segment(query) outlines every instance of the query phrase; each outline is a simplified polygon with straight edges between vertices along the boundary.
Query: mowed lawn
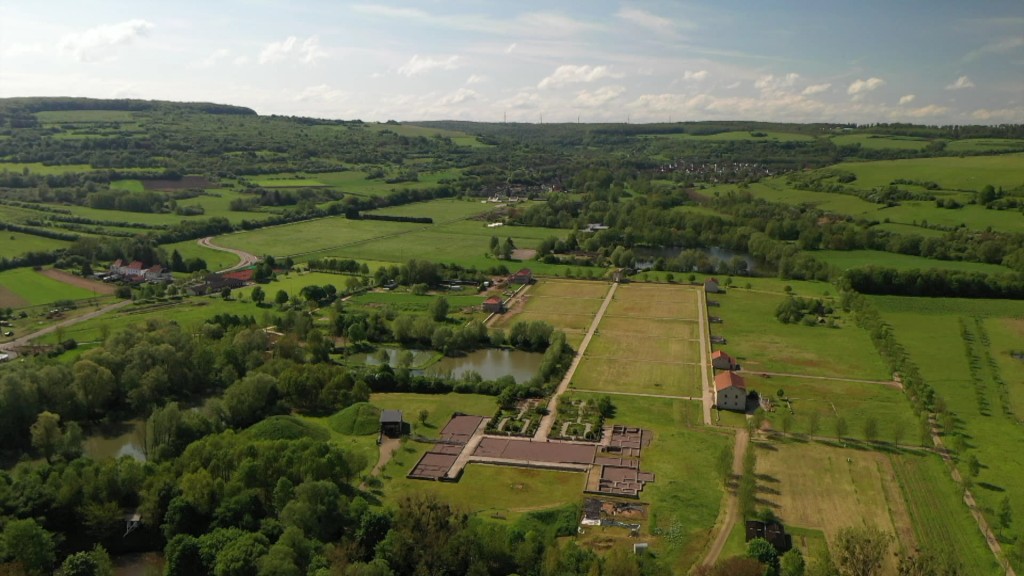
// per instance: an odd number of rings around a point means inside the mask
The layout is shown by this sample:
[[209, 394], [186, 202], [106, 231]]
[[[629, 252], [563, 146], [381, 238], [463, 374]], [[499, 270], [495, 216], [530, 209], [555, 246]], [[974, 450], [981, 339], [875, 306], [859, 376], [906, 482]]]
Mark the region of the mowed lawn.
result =
[[507, 330], [519, 323], [525, 322], [544, 321], [566, 334], [568, 343], [575, 349], [580, 345], [610, 287], [607, 282], [563, 280], [556, 280], [545, 278], [536, 281], [524, 295], [524, 303], [521, 309], [508, 312], [497, 320], [493, 326]]
[[[1020, 368], [1008, 356], [1009, 348], [1020, 348], [1020, 340], [1014, 336], [1024, 316], [1024, 301], [944, 299], [921, 299], [890, 297], [872, 297], [871, 301], [881, 310], [884, 319], [892, 325], [897, 339], [905, 348], [919, 368], [923, 377], [945, 401], [958, 420], [958, 429], [966, 434], [968, 451], [976, 456], [981, 464], [981, 471], [974, 481], [973, 494], [991, 524], [997, 526], [996, 512], [1004, 496], [1009, 498], [1015, 517], [1024, 514], [1024, 484], [1019, 480], [1024, 474], [1024, 453], [1020, 449], [1020, 425], [1012, 418], [1003, 414], [998, 389], [984, 353], [986, 349], [996, 362], [1000, 375], [1010, 388], [1011, 405], [1016, 411], [1021, 404]], [[970, 368], [970, 361], [960, 333], [962, 319], [974, 336], [972, 347], [976, 352], [976, 359], [982, 371], [981, 391], [990, 407], [988, 416], [982, 413]], [[979, 318], [991, 341], [987, 348], [983, 345], [975, 318]], [[1024, 413], [1016, 412], [1015, 418], [1024, 417]]]
[[[756, 469], [758, 477], [758, 507], [768, 507], [780, 517], [785, 525], [822, 530], [832, 545], [840, 530], [846, 527], [875, 526], [893, 536], [897, 542], [889, 551], [915, 550], [915, 539], [910, 517], [887, 456], [876, 452], [857, 452], [820, 444], [791, 441], [787, 442], [751, 442], [749, 449], [755, 450], [757, 458]], [[895, 574], [895, 557], [890, 553], [886, 558], [884, 574]]]
[[[731, 448], [734, 436], [702, 427], [700, 402], [623, 396], [611, 396], [616, 414], [605, 423], [642, 427], [654, 432], [654, 440], [642, 451], [641, 470], [655, 473], [655, 481], [646, 485], [639, 500], [651, 504], [648, 518], [642, 527], [642, 541], [650, 542], [659, 555], [667, 559], [673, 574], [685, 574], [705, 553], [708, 540], [719, 513], [723, 491], [722, 484], [713, 478], [714, 462], [723, 449]], [[601, 396], [579, 393], [577, 397], [595, 399]]]
[[634, 361], [628, 358], [592, 358], [588, 353], [581, 362], [576, 371], [569, 387], [583, 390], [604, 391], [628, 393], [696, 397], [701, 396], [701, 373], [699, 365], [678, 363]]
[[[715, 349], [722, 349], [738, 360], [745, 370], [856, 379], [887, 380], [891, 377], [870, 340], [868, 333], [855, 325], [850, 317], [840, 313], [839, 328], [780, 323], [775, 316], [776, 309], [786, 298], [786, 294], [739, 289], [733, 289], [723, 295], [709, 295], [709, 298], [721, 303], [720, 307], [709, 309], [709, 313], [721, 317], [725, 323], [711, 325], [712, 334], [726, 336], [727, 344], [723, 346], [715, 345]], [[803, 285], [795, 282], [791, 284], [799, 296], [803, 293]]]
[[858, 177], [850, 186], [859, 189], [868, 189], [887, 186], [895, 179], [903, 179], [936, 182], [943, 190], [967, 190], [976, 191], [987, 185], [1012, 189], [1024, 184], [1024, 153], [986, 156], [946, 157], [839, 163], [831, 168], [853, 172]]
[[[330, 217], [315, 220], [219, 236], [214, 241], [219, 245], [244, 250], [257, 255], [272, 255], [282, 257], [302, 254], [317, 258], [325, 256], [327, 251], [340, 249], [340, 247], [398, 233], [408, 232], [425, 226], [415, 224], [374, 221], [351, 220], [341, 217]], [[363, 253], [360, 248], [354, 251], [356, 255]]]
[[87, 289], [61, 282], [43, 275], [30, 268], [18, 268], [0, 272], [0, 307], [18, 308], [22, 307], [49, 304], [59, 300], [80, 300], [94, 298], [98, 295]]
[[783, 417], [790, 412], [784, 403], [777, 403], [777, 392], [781, 389], [792, 402], [794, 412], [791, 416], [791, 432], [806, 434], [812, 433], [811, 427], [814, 414], [818, 419], [818, 429], [814, 435], [836, 437], [836, 422], [840, 417], [846, 422], [848, 430], [844, 437], [865, 440], [865, 424], [869, 418], [874, 418], [877, 429], [877, 441], [894, 442], [896, 433], [900, 434], [899, 444], [919, 445], [918, 422], [901, 390], [893, 386], [861, 382], [772, 376], [767, 378], [755, 373], [743, 372], [748, 388], [776, 400], [776, 410], [767, 415], [774, 429], [783, 430]]
[[898, 482], [911, 518], [918, 545], [923, 549], [955, 551], [955, 555], [961, 562], [964, 576], [986, 576], [1003, 573], [999, 568], [972, 516], [963, 503], [961, 490], [951, 479], [947, 468], [938, 455], [901, 455], [891, 457], [892, 467]]

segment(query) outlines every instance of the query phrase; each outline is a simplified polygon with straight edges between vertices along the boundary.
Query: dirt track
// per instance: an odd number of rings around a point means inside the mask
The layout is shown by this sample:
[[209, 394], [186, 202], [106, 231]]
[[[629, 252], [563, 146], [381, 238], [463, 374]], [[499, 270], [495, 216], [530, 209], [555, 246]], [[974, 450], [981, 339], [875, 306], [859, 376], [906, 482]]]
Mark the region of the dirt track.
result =
[[60, 328], [68, 327], [81, 322], [95, 318], [104, 314], [109, 311], [119, 309], [132, 304], [132, 300], [121, 300], [89, 313], [62, 321], [16, 339], [8, 343], [0, 344], [0, 349], [9, 354], [11, 359], [17, 358], [17, 353], [11, 349], [18, 347], [28, 345], [32, 340], [53, 332]]
[[705, 566], [715, 565], [740, 514], [738, 498], [739, 479], [743, 476], [743, 461], [749, 442], [749, 432], [745, 429], [739, 429], [736, 433], [732, 470], [737, 485], [731, 490], [727, 490], [725, 497], [727, 499], [724, 519], [720, 525], [715, 538], [703, 562]]

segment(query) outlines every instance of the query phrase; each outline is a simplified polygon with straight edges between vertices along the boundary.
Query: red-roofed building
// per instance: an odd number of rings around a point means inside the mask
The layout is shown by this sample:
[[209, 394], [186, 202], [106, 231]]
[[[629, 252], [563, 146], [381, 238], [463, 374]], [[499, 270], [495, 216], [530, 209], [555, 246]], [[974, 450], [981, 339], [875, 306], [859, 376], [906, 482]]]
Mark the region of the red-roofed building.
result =
[[531, 283], [533, 279], [532, 275], [532, 271], [528, 268], [523, 268], [513, 274], [510, 279], [510, 282], [514, 284], [527, 284]]
[[704, 288], [706, 293], [720, 293], [720, 287], [719, 282], [717, 278], [709, 278], [704, 281]]
[[237, 270], [220, 274], [221, 278], [226, 278], [235, 279], [245, 283], [248, 283], [253, 281], [255, 273], [254, 269], [250, 268], [250, 269]]
[[737, 365], [732, 357], [722, 350], [719, 350], [712, 353], [711, 358], [712, 367], [719, 370], [731, 370], [735, 369]]
[[731, 371], [726, 371], [718, 374], [715, 378], [715, 404], [720, 409], [731, 410], [745, 412], [746, 408], [747, 389], [744, 379], [739, 375]]
[[482, 306], [483, 312], [494, 313], [502, 313], [504, 310], [503, 300], [498, 296], [493, 296], [488, 298], [483, 302]]

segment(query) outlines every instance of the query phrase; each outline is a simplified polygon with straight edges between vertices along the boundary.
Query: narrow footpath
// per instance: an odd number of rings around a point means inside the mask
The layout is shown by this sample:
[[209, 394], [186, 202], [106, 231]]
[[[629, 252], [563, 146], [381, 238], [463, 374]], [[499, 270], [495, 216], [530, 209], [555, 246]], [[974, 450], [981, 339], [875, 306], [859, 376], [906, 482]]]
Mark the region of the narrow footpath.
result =
[[733, 481], [725, 496], [726, 500], [725, 517], [718, 525], [718, 531], [704, 560], [703, 565], [710, 566], [716, 563], [733, 529], [740, 514], [738, 496], [739, 481], [743, 474], [743, 463], [745, 454], [749, 444], [749, 433], [746, 428], [737, 430], [736, 434], [732, 469], [733, 475]]
[[543, 442], [547, 441], [551, 429], [555, 421], [558, 399], [567, 389], [582, 358], [606, 311], [612, 300], [618, 284], [613, 282], [601, 306], [595, 316], [570, 366], [555, 392], [552, 396], [547, 407], [547, 414], [543, 416], [534, 437], [534, 441]]

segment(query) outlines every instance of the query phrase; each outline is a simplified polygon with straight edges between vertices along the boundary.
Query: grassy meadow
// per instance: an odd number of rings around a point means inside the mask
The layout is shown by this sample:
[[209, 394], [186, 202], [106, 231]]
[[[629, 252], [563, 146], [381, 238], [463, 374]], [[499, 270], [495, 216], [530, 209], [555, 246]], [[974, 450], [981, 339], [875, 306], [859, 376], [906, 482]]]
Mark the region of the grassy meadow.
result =
[[938, 260], [916, 256], [886, 252], [867, 250], [837, 251], [830, 250], [808, 252], [812, 256], [841, 270], [845, 270], [870, 266], [877, 266], [903, 270], [919, 269], [923, 270], [932, 269], [941, 269], [968, 272], [976, 272], [990, 274], [1005, 274], [1013, 272], [1008, 268], [1000, 265], [975, 262]]
[[59, 300], [82, 300], [96, 298], [97, 294], [90, 290], [61, 282], [43, 275], [30, 268], [17, 268], [0, 272], [0, 307], [22, 308], [21, 307], [49, 304]]
[[0, 232], [0, 257], [5, 257], [9, 258], [19, 256], [28, 252], [46, 252], [61, 248], [65, 248], [71, 244], [68, 241], [53, 239], [35, 235], [5, 230]]

